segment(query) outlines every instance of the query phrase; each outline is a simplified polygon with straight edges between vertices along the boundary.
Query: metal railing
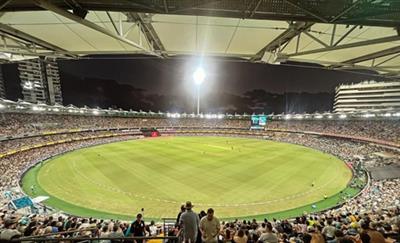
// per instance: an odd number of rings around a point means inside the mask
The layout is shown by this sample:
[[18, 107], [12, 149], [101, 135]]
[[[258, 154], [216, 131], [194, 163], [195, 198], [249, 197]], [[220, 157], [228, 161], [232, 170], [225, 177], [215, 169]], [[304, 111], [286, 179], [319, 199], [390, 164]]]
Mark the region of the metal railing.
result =
[[[61, 237], [61, 233], [58, 233], [59, 238], [55, 235], [47, 235], [24, 237], [19, 238], [10, 240], [9, 241], [5, 240], [0, 240], [0, 243], [5, 242], [15, 242], [13, 243], [20, 242], [72, 242], [70, 243], [79, 242], [98, 242], [102, 241], [115, 242], [133, 242], [137, 243], [144, 242], [151, 240], [160, 240], [163, 242], [167, 242], [180, 243], [180, 238], [176, 236], [163, 236], [141, 237], [106, 237], [102, 236], [94, 237], [90, 236], [86, 237], [85, 236], [71, 237]], [[63, 232], [67, 234], [71, 232], [69, 232]]]

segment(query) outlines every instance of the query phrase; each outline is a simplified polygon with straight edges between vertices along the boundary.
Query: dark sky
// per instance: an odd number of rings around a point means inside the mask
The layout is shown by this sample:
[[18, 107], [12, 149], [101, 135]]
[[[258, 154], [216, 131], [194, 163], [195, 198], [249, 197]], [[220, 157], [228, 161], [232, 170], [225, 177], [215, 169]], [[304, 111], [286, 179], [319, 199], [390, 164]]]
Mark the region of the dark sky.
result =
[[251, 63], [238, 59], [234, 59], [187, 57], [177, 57], [165, 59], [139, 56], [97, 56], [76, 60], [69, 60], [59, 61], [60, 72], [63, 89], [64, 105], [73, 104], [77, 106], [85, 105], [105, 108], [110, 107], [127, 109], [180, 112], [194, 112], [196, 104], [196, 88], [193, 81], [192, 74], [198, 66], [202, 66], [206, 73], [206, 79], [201, 88], [201, 108], [203, 112], [256, 113], [309, 112], [333, 110], [334, 87], [342, 83], [359, 82], [365, 80], [383, 80], [377, 73], [367, 73], [359, 71], [334, 71], [324, 69], [320, 66], [302, 63], [289, 63], [278, 65]]
[[[64, 105], [72, 104], [81, 107], [85, 105], [93, 107], [109, 108], [108, 107], [148, 111], [193, 112], [196, 106], [196, 88], [193, 81], [192, 74], [198, 66], [202, 66], [206, 73], [206, 79], [201, 88], [201, 106], [202, 112], [257, 113], [278, 113], [328, 111], [333, 109], [334, 87], [342, 83], [359, 82], [365, 80], [385, 80], [375, 73], [363, 73], [359, 71], [337, 71], [327, 70], [317, 65], [294, 63], [289, 63], [278, 65], [245, 62], [239, 59], [233, 59], [186, 57], [177, 57], [165, 59], [139, 56], [97, 56], [84, 58], [77, 60], [59, 60], [59, 65], [62, 87]], [[14, 100], [22, 98], [16, 65], [4, 65], [6, 84], [7, 98]]]
[[249, 90], [258, 89], [263, 89], [269, 92], [279, 93], [288, 92], [334, 92], [334, 87], [342, 83], [356, 82], [373, 79], [377, 80], [382, 79], [374, 74], [366, 75], [359, 71], [354, 72], [344, 71], [332, 71], [323, 69], [315, 65], [300, 64], [302, 67], [297, 67], [292, 64], [276, 65], [247, 63], [240, 60], [209, 58], [201, 60], [195, 57], [182, 57], [170, 59], [161, 59], [142, 57], [99, 57], [95, 59], [89, 59], [73, 61], [62, 61], [60, 67], [63, 72], [76, 76], [115, 80], [119, 83], [130, 84], [137, 88], [142, 88], [153, 93], [171, 95], [178, 95], [184, 92], [193, 91], [192, 73], [201, 62], [207, 75], [205, 83], [202, 87], [205, 94], [209, 91], [222, 91], [240, 95]]

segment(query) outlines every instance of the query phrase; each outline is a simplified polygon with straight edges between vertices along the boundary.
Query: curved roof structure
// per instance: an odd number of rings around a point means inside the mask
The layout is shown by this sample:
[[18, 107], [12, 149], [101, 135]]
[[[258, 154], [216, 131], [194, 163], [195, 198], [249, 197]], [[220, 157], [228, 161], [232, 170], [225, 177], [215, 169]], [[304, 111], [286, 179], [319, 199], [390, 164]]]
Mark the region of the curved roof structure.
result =
[[330, 68], [345, 69], [363, 68], [372, 69], [388, 75], [399, 75], [400, 65], [400, 2], [395, 0], [221, 0], [148, 0], [136, 1], [116, 0], [112, 1], [100, 0], [81, 1], [77, 0], [51, 1], [45, 0], [2, 0], [0, 4], [0, 52], [4, 52], [3, 57], [11, 60], [41, 55], [68, 58], [78, 58], [85, 55], [96, 54], [127, 54], [140, 53], [165, 58], [176, 55], [207, 55], [237, 57], [253, 62], [277, 63], [287, 61], [296, 61], [318, 63]]

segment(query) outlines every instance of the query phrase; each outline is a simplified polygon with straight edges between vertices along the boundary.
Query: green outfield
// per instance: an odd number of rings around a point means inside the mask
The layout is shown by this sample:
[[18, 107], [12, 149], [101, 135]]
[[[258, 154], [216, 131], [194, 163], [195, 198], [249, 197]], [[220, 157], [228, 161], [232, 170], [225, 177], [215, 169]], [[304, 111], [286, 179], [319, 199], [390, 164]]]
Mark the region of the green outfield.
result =
[[[333, 206], [341, 200], [343, 190], [350, 195], [356, 193], [353, 189], [345, 187], [351, 178], [351, 172], [342, 161], [331, 155], [301, 146], [256, 139], [225, 137], [160, 137], [107, 144], [74, 151], [54, 158], [32, 169], [24, 176], [22, 184], [25, 191], [32, 196], [49, 195], [48, 205], [75, 215], [101, 217], [130, 218], [145, 207], [145, 218], [175, 217], [182, 203], [188, 200], [192, 201], [197, 211], [213, 207], [220, 218], [255, 216], [264, 217], [265, 214], [279, 216], [292, 216], [302, 211], [312, 211], [311, 204], [316, 203], [317, 210]], [[33, 193], [30, 188], [33, 183], [36, 186]], [[324, 199], [325, 194], [329, 199]]]

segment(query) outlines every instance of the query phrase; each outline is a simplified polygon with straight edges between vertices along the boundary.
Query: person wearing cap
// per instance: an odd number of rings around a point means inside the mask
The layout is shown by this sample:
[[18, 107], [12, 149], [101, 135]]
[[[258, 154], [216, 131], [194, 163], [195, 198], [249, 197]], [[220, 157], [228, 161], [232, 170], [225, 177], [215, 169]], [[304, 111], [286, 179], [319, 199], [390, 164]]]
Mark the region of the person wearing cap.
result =
[[184, 241], [186, 243], [195, 243], [196, 241], [197, 236], [199, 227], [199, 224], [200, 220], [198, 215], [192, 210], [193, 206], [191, 202], [187, 201], [185, 205], [186, 210], [185, 212], [181, 214], [179, 222], [180, 227], [182, 230]]
[[17, 219], [13, 217], [14, 218], [8, 218], [4, 220], [4, 227], [5, 229], [1, 231], [0, 236], [0, 240], [11, 240], [17, 238], [18, 238], [22, 235], [21, 234], [18, 230], [16, 230]]
[[203, 217], [200, 221], [200, 230], [202, 235], [202, 239], [204, 243], [215, 243], [219, 240], [217, 238], [219, 234], [220, 230], [220, 223], [218, 218], [214, 216], [214, 210], [210, 207], [207, 211], [207, 215]]

